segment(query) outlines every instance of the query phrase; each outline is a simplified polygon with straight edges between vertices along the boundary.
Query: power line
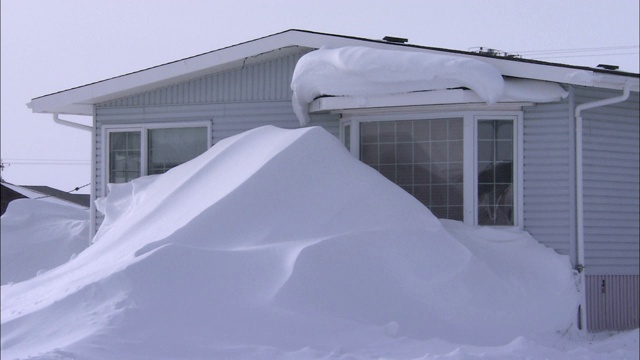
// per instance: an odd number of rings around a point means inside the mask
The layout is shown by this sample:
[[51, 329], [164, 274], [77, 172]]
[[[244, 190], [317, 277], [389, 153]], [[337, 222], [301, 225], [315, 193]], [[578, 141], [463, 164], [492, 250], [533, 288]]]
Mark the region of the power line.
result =
[[585, 52], [598, 52], [618, 50], [638, 49], [640, 46], [622, 46], [604, 47], [584, 48], [562, 49], [557, 49], [535, 50], [514, 51], [511, 53], [524, 54], [548, 54], [564, 53]]
[[90, 160], [70, 159], [3, 159], [3, 163], [7, 164], [28, 165], [79, 165], [90, 164]]
[[640, 53], [636, 52], [637, 53], [613, 53], [601, 54], [579, 55], [565, 55], [551, 56], [535, 57], [531, 59], [542, 59], [561, 58], [565, 58], [586, 57], [597, 57], [625, 55], [639, 55]]

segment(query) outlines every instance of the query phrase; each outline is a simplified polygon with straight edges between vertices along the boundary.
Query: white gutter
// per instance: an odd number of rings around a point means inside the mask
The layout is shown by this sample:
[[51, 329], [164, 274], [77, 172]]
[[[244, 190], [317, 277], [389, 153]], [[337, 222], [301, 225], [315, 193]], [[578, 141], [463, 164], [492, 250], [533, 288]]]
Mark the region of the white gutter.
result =
[[580, 330], [587, 331], [586, 306], [585, 262], [584, 239], [584, 209], [583, 186], [583, 120], [581, 115], [582, 111], [586, 110], [618, 103], [625, 101], [629, 98], [631, 86], [631, 82], [627, 82], [624, 87], [622, 95], [606, 99], [599, 100], [578, 105], [575, 109], [576, 131], [576, 170], [576, 242], [577, 258], [576, 269], [579, 274], [580, 308]]
[[62, 119], [60, 119], [57, 113], [53, 113], [53, 118], [54, 122], [61, 125], [68, 126], [78, 129], [89, 131], [93, 131], [93, 127], [66, 120]]
[[55, 123], [65, 126], [73, 127], [74, 128], [91, 132], [91, 139], [92, 143], [91, 148], [91, 175], [90, 208], [89, 240], [90, 245], [95, 234], [95, 213], [96, 215], [95, 200], [95, 165], [93, 162], [95, 158], [95, 130], [93, 126], [89, 126], [66, 120], [60, 119], [58, 113], [53, 113], [53, 119]]

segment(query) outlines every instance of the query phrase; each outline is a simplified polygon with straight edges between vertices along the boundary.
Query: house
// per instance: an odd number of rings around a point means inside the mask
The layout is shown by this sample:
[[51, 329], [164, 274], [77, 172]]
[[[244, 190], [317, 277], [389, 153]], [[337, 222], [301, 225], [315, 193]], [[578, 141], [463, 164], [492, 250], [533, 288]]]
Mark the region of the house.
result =
[[[93, 137], [91, 187], [92, 199], [106, 195], [108, 183], [124, 182], [143, 175], [161, 173], [194, 157], [222, 139], [259, 126], [269, 124], [291, 129], [305, 124], [321, 126], [341, 139], [352, 153], [415, 196], [438, 216], [481, 226], [513, 226], [525, 229], [542, 243], [570, 257], [578, 275], [582, 298], [577, 322], [581, 328], [596, 331], [636, 328], [639, 323], [639, 130], [639, 75], [600, 67], [591, 68], [529, 60], [487, 52], [478, 53], [412, 45], [399, 38], [376, 40], [290, 29], [280, 33], [113, 78], [35, 98], [28, 105], [34, 112], [53, 114], [53, 121], [90, 131]], [[329, 57], [315, 56], [322, 47], [348, 62], [363, 63], [418, 57], [400, 69], [377, 67], [383, 82], [402, 77], [401, 86], [423, 73], [402, 74], [416, 65], [436, 59], [434, 66], [422, 72], [436, 71], [411, 88], [389, 93], [368, 92], [366, 79], [329, 71], [314, 79], [336, 78], [333, 82], [314, 88], [313, 70]], [[81, 125], [59, 118], [60, 114], [92, 115], [93, 126]], [[93, 233], [100, 219], [92, 205]], [[443, 77], [447, 64], [462, 64]], [[340, 93], [343, 88], [353, 88], [347, 93]], [[386, 83], [391, 89], [399, 83]]]

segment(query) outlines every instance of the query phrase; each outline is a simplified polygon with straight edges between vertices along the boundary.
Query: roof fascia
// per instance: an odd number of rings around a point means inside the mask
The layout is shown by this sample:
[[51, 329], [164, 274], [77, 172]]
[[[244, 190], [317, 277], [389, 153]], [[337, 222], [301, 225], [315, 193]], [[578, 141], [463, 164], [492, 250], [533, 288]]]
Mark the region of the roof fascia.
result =
[[94, 104], [114, 99], [231, 68], [241, 65], [246, 59], [282, 48], [293, 46], [313, 48], [329, 47], [329, 48], [364, 45], [379, 49], [425, 52], [443, 55], [452, 55], [473, 58], [493, 65], [505, 76], [541, 80], [574, 85], [612, 89], [622, 89], [627, 83], [631, 84], [631, 91], [639, 92], [639, 78], [633, 74], [618, 74], [556, 64], [502, 58], [455, 50], [424, 47], [415, 45], [393, 43], [384, 41], [315, 32], [303, 30], [289, 30], [169, 63], [36, 98], [26, 105], [35, 113], [54, 113], [92, 115]]
[[177, 82], [182, 81], [242, 65], [246, 59], [286, 47], [299, 45], [295, 43], [295, 32], [288, 31], [202, 54], [135, 72], [100, 81], [32, 99], [27, 105], [35, 113], [56, 113], [86, 115], [92, 115], [94, 104], [114, 99]]

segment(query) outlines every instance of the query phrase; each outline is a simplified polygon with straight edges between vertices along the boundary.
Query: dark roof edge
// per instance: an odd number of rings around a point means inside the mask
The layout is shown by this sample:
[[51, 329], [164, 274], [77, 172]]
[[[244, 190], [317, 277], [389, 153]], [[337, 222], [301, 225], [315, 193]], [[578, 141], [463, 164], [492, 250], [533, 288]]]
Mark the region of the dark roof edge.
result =
[[628, 72], [583, 66], [570, 65], [559, 63], [555, 63], [529, 59], [501, 57], [467, 51], [402, 43], [397, 43], [381, 40], [365, 38], [354, 36], [326, 33], [301, 29], [290, 29], [242, 42], [191, 56], [127, 73], [62, 90], [33, 98], [32, 101], [42, 98], [72, 90], [123, 77], [186, 60], [220, 51], [237, 46], [254, 42], [270, 37], [293, 31], [318, 35], [337, 37], [356, 40], [366, 42], [379, 43], [401, 47], [415, 48], [457, 54], [489, 58], [493, 58], [502, 60], [526, 63], [549, 66], [561, 67], [579, 70], [586, 70], [605, 74], [640, 78], [640, 74]]

